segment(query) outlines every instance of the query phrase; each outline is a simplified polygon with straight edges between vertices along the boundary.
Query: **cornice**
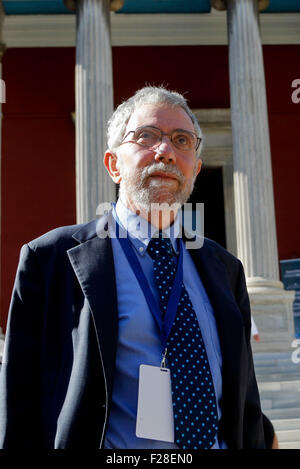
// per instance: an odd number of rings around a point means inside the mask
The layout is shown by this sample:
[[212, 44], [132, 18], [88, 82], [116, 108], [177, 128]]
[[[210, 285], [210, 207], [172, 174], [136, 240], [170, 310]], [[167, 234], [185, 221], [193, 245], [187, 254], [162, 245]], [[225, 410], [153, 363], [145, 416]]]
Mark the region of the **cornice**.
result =
[[[111, 13], [111, 38], [113, 46], [158, 45], [227, 45], [227, 29], [226, 12], [213, 11], [208, 14], [147, 14], [131, 15]], [[67, 47], [75, 46], [76, 36], [76, 30], [75, 15], [12, 15], [5, 17], [3, 29], [3, 41], [9, 47]], [[260, 14], [262, 44], [300, 44], [300, 13], [293, 13], [273, 14]]]
[[[211, 3], [212, 7], [220, 11], [226, 10], [227, 8], [227, 1], [225, 0], [211, 0]], [[265, 10], [269, 5], [270, 4], [270, 0], [258, 0], [258, 10], [261, 11]]]
[[[123, 7], [124, 5], [124, 0], [110, 0], [110, 10], [113, 11], [117, 11]], [[75, 11], [76, 9], [76, 0], [64, 0], [64, 4], [66, 8], [72, 11]]]

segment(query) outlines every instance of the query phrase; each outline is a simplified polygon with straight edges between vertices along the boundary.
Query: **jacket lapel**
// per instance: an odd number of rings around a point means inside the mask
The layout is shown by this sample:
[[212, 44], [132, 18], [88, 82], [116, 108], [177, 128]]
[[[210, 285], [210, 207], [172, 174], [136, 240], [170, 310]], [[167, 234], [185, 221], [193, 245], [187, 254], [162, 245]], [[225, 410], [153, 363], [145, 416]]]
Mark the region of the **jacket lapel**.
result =
[[99, 348], [104, 369], [108, 396], [111, 396], [115, 364], [115, 360], [118, 332], [117, 297], [114, 264], [111, 242], [108, 236], [107, 227], [108, 229], [109, 216], [104, 216], [100, 220], [94, 221], [86, 225], [72, 236], [81, 243], [68, 251], [69, 258], [82, 290], [89, 304], [94, 322], [96, 331]]

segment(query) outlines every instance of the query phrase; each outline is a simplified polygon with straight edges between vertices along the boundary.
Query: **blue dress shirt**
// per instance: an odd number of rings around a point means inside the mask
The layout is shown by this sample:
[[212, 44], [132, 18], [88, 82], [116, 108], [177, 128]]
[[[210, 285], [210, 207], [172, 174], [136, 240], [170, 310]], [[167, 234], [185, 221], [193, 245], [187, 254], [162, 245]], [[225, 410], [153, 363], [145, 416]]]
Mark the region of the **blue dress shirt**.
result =
[[[119, 242], [111, 231], [116, 278], [118, 309], [119, 333], [116, 360], [116, 367], [111, 407], [104, 446], [105, 448], [132, 449], [169, 449], [178, 448], [175, 443], [140, 438], [135, 435], [138, 394], [139, 366], [143, 364], [160, 366], [162, 350], [159, 332], [148, 306], [143, 293], [129, 264]], [[222, 359], [214, 312], [196, 268], [187, 249], [183, 245], [183, 281], [191, 300], [199, 322], [209, 361], [215, 389], [219, 419], [221, 415], [220, 401], [222, 396], [222, 379], [221, 375]], [[126, 208], [119, 198], [117, 205], [113, 207], [113, 216], [118, 223], [126, 229], [139, 261], [154, 296], [158, 298], [158, 294], [153, 273], [153, 262], [147, 251], [148, 243], [155, 228]], [[175, 252], [176, 248], [175, 238], [179, 235], [179, 222], [177, 218], [169, 232]], [[224, 448], [225, 444], [217, 439], [213, 449]]]

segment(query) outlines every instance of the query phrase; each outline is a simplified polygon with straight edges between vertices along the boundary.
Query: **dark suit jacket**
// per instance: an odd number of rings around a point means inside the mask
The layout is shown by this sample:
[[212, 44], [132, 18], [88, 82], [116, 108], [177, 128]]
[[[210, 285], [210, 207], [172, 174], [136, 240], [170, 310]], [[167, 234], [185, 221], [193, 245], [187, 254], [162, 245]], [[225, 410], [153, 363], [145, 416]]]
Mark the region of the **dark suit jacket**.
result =
[[[11, 301], [0, 383], [0, 448], [98, 448], [102, 445], [109, 414], [113, 383], [118, 332], [118, 315], [113, 253], [110, 239], [104, 236], [110, 214], [97, 221], [84, 225], [58, 228], [23, 246]], [[272, 440], [273, 429], [263, 423], [250, 345], [250, 309], [242, 265], [237, 259], [211, 240], [206, 239], [202, 248], [190, 251], [214, 308], [223, 358], [223, 391], [222, 406], [223, 414], [220, 424], [221, 437], [225, 440], [229, 448], [264, 448], [267, 440]]]

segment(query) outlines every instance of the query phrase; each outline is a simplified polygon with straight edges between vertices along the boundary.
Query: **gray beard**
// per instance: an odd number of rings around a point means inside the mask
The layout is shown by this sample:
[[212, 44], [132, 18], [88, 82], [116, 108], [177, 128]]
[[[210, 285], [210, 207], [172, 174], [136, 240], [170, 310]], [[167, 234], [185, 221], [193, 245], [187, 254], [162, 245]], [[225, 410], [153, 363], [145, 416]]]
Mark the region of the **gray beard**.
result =
[[[169, 204], [170, 206], [177, 204], [181, 207], [188, 199], [193, 190], [196, 177], [196, 167], [193, 177], [190, 181], [186, 180], [179, 169], [172, 164], [168, 165], [161, 163], [156, 163], [136, 171], [134, 174], [129, 172], [121, 160], [119, 160], [121, 177], [120, 190], [120, 195], [121, 199], [125, 200], [127, 195], [134, 204], [137, 209], [151, 213], [151, 204]], [[148, 177], [156, 171], [164, 172], [174, 174], [177, 178], [179, 186], [176, 192], [171, 191], [167, 184], [165, 186], [158, 182]]]

